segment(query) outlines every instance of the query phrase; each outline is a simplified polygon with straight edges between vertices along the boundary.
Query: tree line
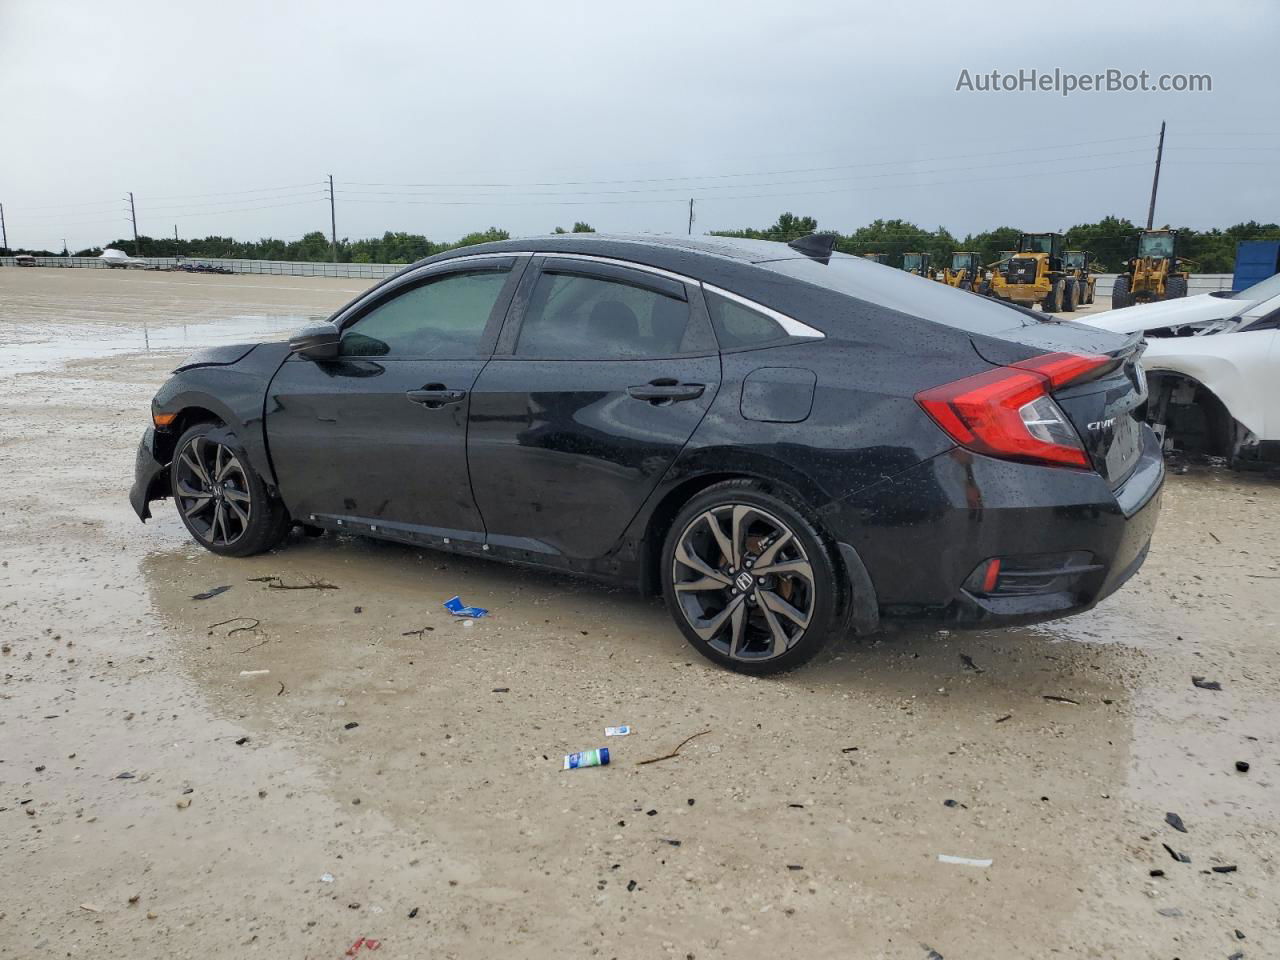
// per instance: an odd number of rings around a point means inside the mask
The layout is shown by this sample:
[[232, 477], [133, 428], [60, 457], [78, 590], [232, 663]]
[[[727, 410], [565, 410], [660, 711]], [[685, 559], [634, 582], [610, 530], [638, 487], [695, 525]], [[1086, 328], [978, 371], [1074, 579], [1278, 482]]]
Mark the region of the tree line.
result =
[[[820, 231], [816, 218], [783, 213], [771, 227], [713, 231], [713, 235], [783, 241], [818, 232], [835, 234], [838, 251], [856, 255], [886, 253], [890, 265], [900, 265], [904, 252], [929, 252], [935, 265], [942, 267], [956, 251], [980, 253], [982, 263], [994, 263], [1007, 250], [1016, 249], [1020, 228], [1004, 226], [958, 238], [941, 225], [932, 231], [904, 219], [878, 220], [845, 234], [832, 230]], [[1237, 243], [1249, 240], [1280, 241], [1280, 224], [1251, 221], [1224, 228], [1202, 231], [1177, 227], [1177, 256], [1193, 261], [1192, 273], [1233, 273]], [[1118, 272], [1135, 253], [1137, 236], [1141, 228], [1127, 219], [1109, 216], [1097, 222], [1074, 225], [1066, 229], [1050, 228], [1042, 232], [1062, 232], [1065, 250], [1089, 250], [1100, 272]]]
[[[899, 265], [905, 252], [928, 252], [938, 266], [948, 263], [954, 251], [976, 251], [984, 264], [999, 260], [1003, 251], [1016, 248], [1020, 229], [1008, 225], [958, 238], [943, 226], [930, 230], [907, 220], [876, 220], [847, 234], [832, 230], [838, 251], [857, 255], [883, 253], [891, 265]], [[221, 236], [175, 240], [166, 238], [119, 238], [106, 245], [140, 257], [179, 257], [328, 262], [334, 256], [329, 239], [319, 230], [292, 241], [270, 238], [247, 242]], [[450, 242], [435, 242], [423, 235], [388, 231], [379, 238], [337, 241], [337, 262], [406, 264], [450, 249], [510, 238], [508, 231], [493, 226]], [[1280, 224], [1251, 221], [1205, 231], [1178, 228], [1178, 255], [1194, 262], [1193, 273], [1232, 273], [1238, 242], [1248, 240], [1280, 240]], [[1116, 272], [1134, 252], [1139, 227], [1127, 219], [1109, 216], [1097, 222], [1073, 225], [1063, 231], [1066, 249], [1090, 251], [1101, 272]], [[820, 230], [813, 216], [797, 216], [787, 211], [770, 227], [712, 231], [712, 235], [788, 241]], [[576, 222], [571, 228], [555, 227], [553, 234], [595, 232], [590, 223]], [[48, 257], [60, 255], [50, 250], [0, 250], [0, 255], [27, 253]], [[99, 256], [105, 247], [94, 247], [76, 251], [74, 256]]]

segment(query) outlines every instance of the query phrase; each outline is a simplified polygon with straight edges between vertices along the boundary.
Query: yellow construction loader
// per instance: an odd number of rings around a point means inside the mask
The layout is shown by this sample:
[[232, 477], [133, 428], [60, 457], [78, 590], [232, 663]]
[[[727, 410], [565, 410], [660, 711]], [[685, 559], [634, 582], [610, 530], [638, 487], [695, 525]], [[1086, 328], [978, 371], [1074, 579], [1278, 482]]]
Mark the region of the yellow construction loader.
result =
[[1168, 229], [1141, 231], [1138, 236], [1136, 256], [1127, 261], [1125, 269], [1117, 277], [1113, 285], [1112, 306], [1117, 309], [1136, 304], [1185, 297], [1187, 293], [1189, 272], [1182, 268], [1195, 263], [1178, 257], [1176, 253], [1176, 232]]
[[903, 254], [902, 269], [915, 275], [928, 278], [932, 276], [930, 268], [930, 255], [926, 253], [907, 252]]
[[1080, 289], [1074, 277], [1069, 276], [1064, 269], [1063, 240], [1061, 233], [1020, 234], [1018, 246], [1004, 270], [996, 269], [991, 278], [990, 295], [1030, 308], [1034, 304], [1039, 303], [1044, 312], [1073, 312], [1079, 302]]
[[980, 255], [976, 252], [955, 252], [952, 256], [950, 266], [943, 269], [940, 280], [948, 285], [966, 290], [977, 290], [985, 271], [980, 263]]
[[1075, 279], [1079, 292], [1079, 303], [1083, 305], [1093, 304], [1095, 299], [1096, 278], [1093, 271], [1094, 263], [1090, 251], [1066, 251], [1064, 259], [1064, 267], [1068, 275]]

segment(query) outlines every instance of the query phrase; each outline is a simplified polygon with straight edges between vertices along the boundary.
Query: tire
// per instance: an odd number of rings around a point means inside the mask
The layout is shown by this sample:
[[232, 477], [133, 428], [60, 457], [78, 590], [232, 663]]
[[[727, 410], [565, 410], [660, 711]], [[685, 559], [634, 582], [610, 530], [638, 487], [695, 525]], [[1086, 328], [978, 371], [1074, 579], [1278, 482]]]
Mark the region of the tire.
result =
[[1093, 305], [1095, 301], [1096, 283], [1091, 279], [1086, 284], [1086, 292], [1083, 302], [1089, 305]]
[[1112, 309], [1119, 309], [1131, 306], [1134, 302], [1130, 290], [1130, 278], [1128, 274], [1121, 274], [1114, 280], [1112, 295]]
[[[171, 492], [180, 518], [190, 534], [204, 548], [218, 555], [244, 557], [264, 552], [279, 544], [289, 532], [290, 519], [282, 503], [269, 495], [265, 484], [248, 463], [233, 435], [219, 424], [205, 422], [193, 425], [179, 437], [170, 471]], [[217, 439], [207, 438], [216, 431]]]
[[1049, 292], [1045, 297], [1042, 303], [1043, 312], [1052, 313], [1060, 312], [1062, 308], [1063, 284], [1061, 279], [1053, 280]]
[[963, 280], [958, 285], [960, 289], [968, 292], [972, 292], [973, 286], [972, 282], [968, 280]]
[[1166, 285], [1166, 299], [1182, 298], [1187, 295], [1188, 284], [1186, 278], [1175, 276], [1168, 279]]
[[1064, 312], [1074, 312], [1079, 305], [1080, 294], [1077, 282], [1074, 278], [1069, 278], [1064, 281], [1062, 308]]
[[[670, 613], [690, 644], [711, 661], [744, 674], [766, 675], [796, 668], [815, 656], [840, 624], [843, 579], [830, 542], [801, 505], [753, 480], [734, 480], [715, 484], [690, 499], [673, 520], [661, 554], [663, 595]], [[770, 567], [786, 568], [771, 574]]]
[[984, 280], [980, 284], [977, 291], [980, 296], [991, 296], [991, 285], [989, 281]]

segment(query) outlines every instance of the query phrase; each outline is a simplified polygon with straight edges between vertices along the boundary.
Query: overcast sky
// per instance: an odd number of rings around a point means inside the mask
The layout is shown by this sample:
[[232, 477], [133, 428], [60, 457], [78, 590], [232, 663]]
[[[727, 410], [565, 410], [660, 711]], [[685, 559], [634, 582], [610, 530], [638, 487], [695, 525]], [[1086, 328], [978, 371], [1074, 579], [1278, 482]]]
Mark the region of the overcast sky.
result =
[[[1023, 4], [664, 2], [447, 3], [69, 2], [0, 0], [0, 193], [12, 246], [75, 249], [130, 233], [121, 197], [134, 190], [140, 233], [295, 238], [310, 230], [330, 230], [324, 177], [336, 177], [338, 236], [356, 238], [401, 229], [444, 241], [493, 224], [525, 236], [583, 219], [610, 232], [685, 232], [689, 197], [697, 197], [695, 231], [768, 224], [786, 209], [846, 232], [876, 218], [900, 217], [962, 234], [1006, 223], [1032, 230], [1059, 229], [1112, 214], [1144, 221], [1159, 123], [1170, 123], [1156, 220], [1203, 228], [1246, 220], [1280, 221], [1280, 43], [1280, 4], [1264, 0], [1204, 2]], [[1016, 73], [1019, 69], [1211, 74], [1212, 93], [956, 92], [960, 71]]]

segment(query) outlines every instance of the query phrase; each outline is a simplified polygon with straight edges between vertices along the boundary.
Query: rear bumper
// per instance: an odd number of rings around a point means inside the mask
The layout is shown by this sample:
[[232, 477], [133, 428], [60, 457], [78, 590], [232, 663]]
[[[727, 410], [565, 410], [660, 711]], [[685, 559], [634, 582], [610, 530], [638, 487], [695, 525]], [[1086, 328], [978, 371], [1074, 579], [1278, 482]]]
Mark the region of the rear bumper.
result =
[[149, 502], [168, 496], [169, 460], [157, 446], [157, 437], [154, 428], [147, 428], [140, 443], [135, 460], [135, 478], [129, 494], [129, 502], [143, 523], [151, 517]]
[[[1137, 466], [1122, 486], [1113, 491], [1102, 477], [1091, 471], [1027, 465], [992, 459], [960, 449], [952, 450], [842, 502], [830, 521], [838, 538], [856, 549], [873, 583], [881, 620], [933, 620], [959, 626], [999, 626], [1040, 622], [1085, 611], [1120, 588], [1144, 563], [1159, 512], [1164, 469], [1157, 439], [1144, 425], [1142, 450]], [[1045, 589], [1015, 592], [998, 586], [988, 593], [974, 587], [974, 574], [993, 558], [1006, 558], [1006, 567], [1056, 557], [1073, 557], [1062, 577], [1046, 581]]]

